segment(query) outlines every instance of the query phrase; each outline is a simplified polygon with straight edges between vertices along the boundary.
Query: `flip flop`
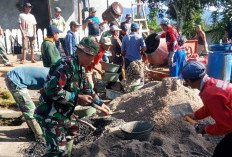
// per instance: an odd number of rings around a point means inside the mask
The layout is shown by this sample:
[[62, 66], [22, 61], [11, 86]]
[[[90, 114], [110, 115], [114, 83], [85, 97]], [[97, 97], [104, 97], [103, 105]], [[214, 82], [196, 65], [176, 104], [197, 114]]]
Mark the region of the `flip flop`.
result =
[[36, 60], [32, 59], [31, 61], [32, 63], [36, 63]]
[[21, 60], [20, 63], [20, 64], [24, 64], [25, 62], [25, 60]]

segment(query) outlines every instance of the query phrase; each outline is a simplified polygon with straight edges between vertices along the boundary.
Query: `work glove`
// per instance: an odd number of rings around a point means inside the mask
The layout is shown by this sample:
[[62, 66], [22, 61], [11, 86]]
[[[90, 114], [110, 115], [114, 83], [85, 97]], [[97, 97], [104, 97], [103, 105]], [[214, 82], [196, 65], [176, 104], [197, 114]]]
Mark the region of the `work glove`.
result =
[[168, 64], [169, 66], [173, 64], [173, 60], [174, 58], [175, 52], [170, 52], [168, 60]]

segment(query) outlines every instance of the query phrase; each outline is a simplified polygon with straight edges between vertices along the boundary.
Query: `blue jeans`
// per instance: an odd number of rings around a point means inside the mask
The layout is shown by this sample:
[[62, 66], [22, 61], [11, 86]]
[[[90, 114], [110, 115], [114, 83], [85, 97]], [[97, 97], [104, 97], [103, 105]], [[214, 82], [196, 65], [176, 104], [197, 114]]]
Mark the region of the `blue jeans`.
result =
[[169, 66], [169, 69], [170, 77], [181, 77], [181, 74], [183, 66], [186, 64], [186, 51], [184, 50], [177, 50], [175, 54], [174, 53], [173, 64]]
[[59, 38], [59, 40], [55, 42], [55, 44], [60, 54], [61, 57], [60, 42], [66, 55], [67, 57], [68, 52], [67, 54], [66, 45], [65, 38]]

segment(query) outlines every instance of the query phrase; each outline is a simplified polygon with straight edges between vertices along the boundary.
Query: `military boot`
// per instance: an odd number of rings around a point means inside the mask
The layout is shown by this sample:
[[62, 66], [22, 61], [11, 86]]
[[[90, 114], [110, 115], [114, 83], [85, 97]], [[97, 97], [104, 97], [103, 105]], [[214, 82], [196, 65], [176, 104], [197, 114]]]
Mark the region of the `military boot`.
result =
[[33, 132], [36, 140], [42, 139], [44, 137], [42, 136], [43, 134], [40, 126], [36, 120], [37, 119], [26, 119], [26, 122]]

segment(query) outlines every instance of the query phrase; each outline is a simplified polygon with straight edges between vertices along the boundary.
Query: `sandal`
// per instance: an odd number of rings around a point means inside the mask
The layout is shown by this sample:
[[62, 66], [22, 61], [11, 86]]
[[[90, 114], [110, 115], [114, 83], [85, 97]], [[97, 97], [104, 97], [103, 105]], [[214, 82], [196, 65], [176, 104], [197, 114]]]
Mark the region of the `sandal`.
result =
[[25, 62], [25, 60], [21, 60], [20, 63], [20, 64], [24, 64]]
[[13, 67], [14, 67], [13, 63], [5, 63], [4, 66]]

